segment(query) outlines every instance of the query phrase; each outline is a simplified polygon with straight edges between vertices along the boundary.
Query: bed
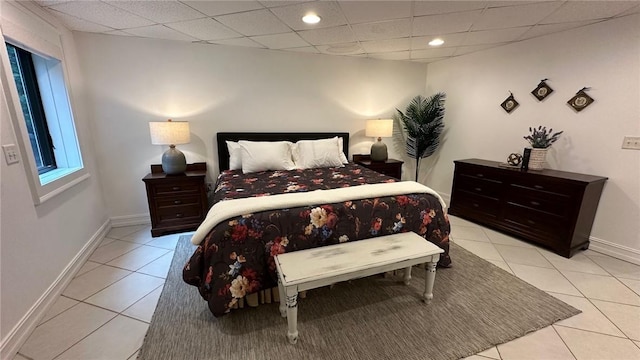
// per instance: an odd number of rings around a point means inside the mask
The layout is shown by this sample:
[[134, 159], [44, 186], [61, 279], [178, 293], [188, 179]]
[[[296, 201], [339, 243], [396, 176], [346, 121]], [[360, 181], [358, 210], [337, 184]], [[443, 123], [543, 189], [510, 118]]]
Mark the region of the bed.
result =
[[[349, 133], [217, 133], [217, 142], [220, 174], [215, 185], [213, 204], [206, 219], [191, 239], [198, 246], [182, 271], [185, 282], [196, 287], [215, 317], [222, 316], [238, 306], [250, 294], [261, 294], [277, 285], [274, 258], [277, 254], [349, 241], [358, 241], [399, 232], [413, 231], [445, 250], [438, 265], [447, 268], [452, 264], [448, 253], [450, 227], [442, 197], [423, 185], [407, 181], [401, 182], [348, 161]], [[292, 153], [279, 157], [276, 152], [292, 149]], [[235, 148], [240, 145], [243, 156], [239, 161]], [[339, 164], [335, 158], [334, 147], [340, 154]], [[275, 170], [262, 163], [275, 162]], [[295, 159], [293, 169], [286, 157]], [[261, 159], [252, 163], [252, 154]]]

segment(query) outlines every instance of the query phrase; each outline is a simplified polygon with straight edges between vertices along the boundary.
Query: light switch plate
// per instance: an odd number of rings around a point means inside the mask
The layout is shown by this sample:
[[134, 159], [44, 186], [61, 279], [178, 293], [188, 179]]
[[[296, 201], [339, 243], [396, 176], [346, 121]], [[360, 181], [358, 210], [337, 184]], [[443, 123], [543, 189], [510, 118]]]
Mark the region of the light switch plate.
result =
[[16, 146], [15, 144], [8, 144], [2, 146], [7, 164], [10, 165], [19, 162], [19, 158]]

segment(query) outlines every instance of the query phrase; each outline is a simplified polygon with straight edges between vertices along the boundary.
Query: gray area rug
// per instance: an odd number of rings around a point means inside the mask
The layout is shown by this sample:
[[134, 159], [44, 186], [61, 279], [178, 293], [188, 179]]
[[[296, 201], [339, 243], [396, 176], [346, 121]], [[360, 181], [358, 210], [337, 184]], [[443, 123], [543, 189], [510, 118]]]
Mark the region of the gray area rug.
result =
[[214, 318], [196, 289], [182, 281], [182, 267], [196, 248], [189, 242], [190, 236], [182, 236], [179, 240], [167, 279], [138, 358], [146, 360], [179, 359], [390, 359], [458, 359], [514, 339], [581, 312], [452, 243], [453, 268], [437, 270], [433, 301], [428, 305], [420, 301], [424, 285], [424, 269], [414, 268], [410, 286], [402, 285], [401, 278], [376, 276], [337, 284], [331, 289], [323, 288], [310, 291], [305, 299], [299, 301], [298, 320], [299, 340], [296, 345], [289, 344], [286, 337], [287, 323], [280, 315], [277, 303], [242, 309], [220, 318]]

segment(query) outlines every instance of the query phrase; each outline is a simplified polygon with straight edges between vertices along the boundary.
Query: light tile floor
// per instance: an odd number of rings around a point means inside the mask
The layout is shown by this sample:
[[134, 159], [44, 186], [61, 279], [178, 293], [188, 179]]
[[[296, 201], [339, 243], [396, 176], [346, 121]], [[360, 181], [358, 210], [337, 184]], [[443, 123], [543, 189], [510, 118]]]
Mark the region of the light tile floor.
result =
[[[451, 216], [453, 242], [584, 312], [578, 315], [517, 339], [471, 356], [467, 360], [555, 359], [640, 360], [640, 266], [626, 262], [589, 250], [577, 254], [567, 259], [533, 245], [455, 217]], [[20, 350], [15, 360], [68, 359], [86, 360], [91, 359], [125, 360], [135, 359], [144, 337], [160, 294], [179, 234], [151, 238], [149, 226], [133, 226], [112, 229], [47, 314]]]

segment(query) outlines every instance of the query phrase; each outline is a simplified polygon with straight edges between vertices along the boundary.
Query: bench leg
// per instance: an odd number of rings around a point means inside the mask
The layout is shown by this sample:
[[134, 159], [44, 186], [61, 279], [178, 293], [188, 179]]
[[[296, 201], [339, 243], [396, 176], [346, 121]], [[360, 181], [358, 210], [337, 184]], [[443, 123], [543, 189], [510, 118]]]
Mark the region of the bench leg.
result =
[[427, 265], [427, 272], [425, 278], [425, 291], [423, 295], [423, 301], [427, 302], [427, 303], [433, 299], [433, 289], [435, 278], [436, 272], [436, 268], [437, 262], [428, 262]]
[[286, 315], [288, 323], [288, 331], [287, 336], [291, 344], [296, 344], [298, 339], [297, 322], [297, 300], [298, 292], [296, 286], [286, 289]]
[[279, 275], [278, 278], [278, 287], [279, 295], [280, 299], [279, 308], [280, 313], [283, 318], [287, 316], [286, 309], [286, 302], [285, 291], [280, 279]]
[[411, 271], [412, 267], [406, 267], [404, 271], [404, 276], [403, 280], [405, 285], [409, 285], [409, 282], [411, 278]]

